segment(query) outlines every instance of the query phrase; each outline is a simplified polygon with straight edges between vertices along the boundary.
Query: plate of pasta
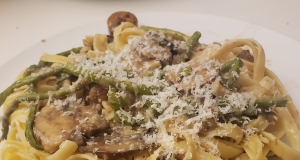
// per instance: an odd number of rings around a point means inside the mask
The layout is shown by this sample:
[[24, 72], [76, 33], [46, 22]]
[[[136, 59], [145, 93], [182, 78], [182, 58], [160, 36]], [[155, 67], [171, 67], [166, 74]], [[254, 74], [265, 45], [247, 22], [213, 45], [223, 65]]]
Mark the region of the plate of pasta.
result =
[[[299, 116], [300, 100], [296, 98], [300, 93], [299, 87], [300, 77], [292, 71], [300, 66], [297, 61], [300, 50], [299, 43], [280, 34], [259, 26], [233, 19], [203, 14], [181, 13], [141, 13], [136, 16], [129, 12], [119, 11], [94, 23], [70, 30], [48, 39], [46, 43], [33, 46], [1, 67], [0, 74], [8, 77], [0, 81], [0, 99], [2, 126], [0, 149], [0, 159], [7, 160], [13, 159], [60, 160], [182, 160], [217, 159], [232, 160], [253, 160], [272, 159], [295, 160], [300, 159], [300, 120]], [[9, 72], [5, 71], [9, 68], [13, 69]]]

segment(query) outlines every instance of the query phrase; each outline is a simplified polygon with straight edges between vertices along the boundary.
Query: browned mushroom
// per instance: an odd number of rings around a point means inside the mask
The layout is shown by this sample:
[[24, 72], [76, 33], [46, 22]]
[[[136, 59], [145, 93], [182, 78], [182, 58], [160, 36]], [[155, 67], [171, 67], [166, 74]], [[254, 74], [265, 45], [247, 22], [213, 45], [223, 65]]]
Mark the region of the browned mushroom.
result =
[[123, 22], [129, 22], [137, 26], [138, 24], [138, 20], [135, 15], [129, 12], [123, 11], [119, 11], [114, 13], [108, 18], [107, 22], [108, 28], [111, 35], [112, 35], [115, 28], [116, 27], [122, 23]]
[[102, 101], [106, 101], [108, 100], [107, 96], [108, 90], [104, 88], [97, 84], [92, 84], [89, 89], [88, 94], [86, 97], [86, 100], [89, 105], [96, 104], [102, 103], [100, 102]]
[[141, 150], [145, 148], [145, 145], [143, 140], [141, 134], [138, 134], [124, 135], [117, 132], [113, 132], [113, 134], [94, 138], [90, 139], [87, 141], [87, 145], [83, 146], [79, 146], [79, 151], [83, 153], [91, 153], [95, 154], [99, 157], [106, 159], [114, 159], [118, 158], [122, 156], [127, 156], [137, 151]]
[[78, 128], [82, 131], [85, 136], [89, 137], [97, 135], [100, 133], [106, 132], [108, 127], [108, 124], [105, 119], [101, 114], [102, 108], [100, 105], [88, 105], [90, 106], [79, 107], [77, 110], [76, 119], [79, 123]]
[[185, 156], [184, 154], [175, 154], [175, 159], [178, 160], [183, 160]]
[[245, 60], [253, 63], [254, 62], [254, 58], [253, 55], [248, 51], [250, 50], [243, 50], [236, 56], [238, 57]]
[[109, 43], [113, 42], [114, 37], [111, 35], [107, 35], [107, 42]]
[[79, 145], [84, 145], [85, 143], [84, 136], [96, 136], [107, 130], [108, 125], [105, 119], [99, 113], [101, 109], [101, 105], [85, 106], [81, 106], [70, 108], [61, 108], [51, 104], [46, 106], [36, 115], [34, 129], [35, 137], [40, 143], [43, 147], [46, 152], [53, 153], [58, 150], [61, 143], [66, 140], [70, 140], [75, 142]]

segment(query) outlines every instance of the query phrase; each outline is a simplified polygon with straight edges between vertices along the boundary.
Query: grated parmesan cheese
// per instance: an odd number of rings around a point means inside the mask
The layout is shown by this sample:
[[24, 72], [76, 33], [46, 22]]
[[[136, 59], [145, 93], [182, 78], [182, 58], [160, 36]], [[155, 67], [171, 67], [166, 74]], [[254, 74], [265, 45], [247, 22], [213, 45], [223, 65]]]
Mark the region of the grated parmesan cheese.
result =
[[[147, 146], [160, 146], [162, 143], [170, 148], [162, 150], [161, 155], [167, 159], [171, 159], [172, 155], [179, 152], [174, 149], [175, 139], [180, 135], [170, 134], [168, 129], [175, 126], [178, 129], [192, 136], [193, 141], [200, 147], [201, 143], [204, 143], [211, 148], [210, 153], [219, 157], [220, 154], [216, 146], [211, 140], [212, 136], [201, 140], [197, 134], [213, 125], [222, 125], [218, 123], [219, 114], [227, 114], [241, 112], [247, 109], [248, 105], [252, 108], [256, 99], [254, 95], [250, 93], [243, 93], [233, 92], [224, 96], [214, 97], [213, 92], [212, 82], [219, 77], [219, 69], [222, 64], [220, 61], [206, 58], [216, 52], [221, 46], [220, 44], [202, 45], [199, 48], [201, 54], [193, 54], [191, 61], [168, 65], [170, 60], [173, 56], [169, 47], [173, 46], [172, 50], [181, 51], [187, 48], [186, 42], [172, 41], [167, 41], [165, 46], [159, 44], [165, 42], [166, 38], [163, 34], [150, 31], [143, 36], [135, 36], [129, 39], [128, 42], [120, 53], [116, 54], [107, 49], [101, 58], [90, 58], [83, 54], [72, 54], [68, 57], [81, 68], [82, 77], [87, 76], [88, 71], [94, 73], [99, 77], [105, 75], [111, 77], [117, 81], [116, 87], [124, 90], [117, 93], [121, 98], [126, 99], [126, 84], [123, 82], [134, 82], [132, 88], [138, 93], [137, 85], [142, 84], [148, 86], [156, 86], [162, 90], [153, 90], [153, 95], [135, 95], [139, 100], [126, 108], [121, 108], [115, 112], [121, 119], [122, 122], [128, 121], [143, 122], [140, 127], [148, 130], [153, 129], [154, 131], [143, 134], [142, 138]], [[54, 100], [54, 104], [56, 108], [61, 110], [66, 105], [75, 106], [82, 106], [82, 100], [71, 95], [63, 101], [59, 100]], [[242, 130], [246, 136], [248, 136], [255, 133], [255, 129]], [[106, 140], [105, 144], [115, 143], [121, 140], [117, 138], [110, 140]], [[146, 117], [141, 110], [147, 104], [150, 109], [145, 111]], [[233, 122], [239, 120], [232, 116], [227, 122]], [[183, 69], [189, 67], [193, 69], [187, 74]], [[192, 153], [186, 153], [187, 159], [192, 159]], [[79, 121], [80, 124], [89, 120], [87, 117]], [[239, 73], [233, 72], [234, 77], [239, 78]], [[245, 124], [250, 121], [248, 117], [243, 117], [245, 120]], [[221, 101], [224, 107], [217, 107]], [[176, 121], [172, 125], [168, 122], [173, 120]], [[157, 112], [158, 116], [153, 116], [153, 112]], [[180, 117], [185, 120], [183, 122], [179, 121]], [[97, 148], [93, 151], [97, 153]], [[81, 134], [76, 132], [73, 134]]]

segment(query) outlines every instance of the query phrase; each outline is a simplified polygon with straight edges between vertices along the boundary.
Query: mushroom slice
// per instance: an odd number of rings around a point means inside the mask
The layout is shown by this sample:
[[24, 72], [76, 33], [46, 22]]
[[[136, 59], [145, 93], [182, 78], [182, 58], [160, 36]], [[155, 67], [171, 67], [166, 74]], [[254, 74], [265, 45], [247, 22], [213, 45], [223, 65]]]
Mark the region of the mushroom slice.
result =
[[243, 50], [236, 56], [238, 57], [245, 60], [253, 63], [254, 62], [254, 58], [252, 54], [251, 54], [249, 50]]
[[119, 11], [114, 13], [108, 18], [107, 22], [108, 28], [111, 36], [113, 34], [115, 27], [119, 26], [122, 22], [129, 22], [135, 25], [136, 26], [138, 25], [138, 21], [135, 15], [129, 12], [123, 11]]
[[90, 139], [86, 142], [88, 144], [85, 146], [79, 146], [79, 151], [83, 153], [91, 153], [95, 154], [99, 157], [106, 159], [114, 159], [123, 156], [129, 155], [137, 151], [141, 150], [145, 148], [145, 145], [143, 140], [141, 134], [123, 135], [119, 133], [114, 132], [113, 134], [94, 138]]
[[79, 127], [85, 135], [89, 137], [101, 134], [101, 133], [106, 132], [109, 127], [108, 124], [105, 119], [101, 114], [102, 109], [101, 105], [89, 105], [91, 106], [87, 106], [78, 108], [76, 116], [76, 120], [77, 119], [79, 123]]
[[97, 84], [92, 84], [90, 87], [88, 94], [86, 98], [88, 104], [92, 105], [93, 104], [99, 104], [103, 101], [107, 101], [108, 100], [107, 96], [108, 90], [104, 88]]
[[83, 137], [79, 138], [78, 136], [74, 137], [75, 129], [78, 124], [78, 123], [75, 119], [75, 118], [74, 114], [64, 115], [63, 116], [64, 111], [63, 110], [59, 110], [53, 105], [50, 105], [46, 106], [36, 115], [34, 129], [35, 136], [40, 143], [43, 147], [45, 151], [49, 153], [53, 153], [57, 150], [58, 150], [61, 143], [66, 140], [81, 141], [83, 140]]
[[78, 106], [74, 108], [70, 107], [66, 108], [62, 108], [58, 107], [53, 104], [50, 104], [41, 109], [41, 111], [36, 115], [34, 127], [34, 133], [36, 138], [40, 143], [43, 147], [45, 151], [49, 153], [53, 153], [58, 150], [61, 143], [66, 140], [70, 140], [75, 142], [79, 145], [85, 145], [85, 140], [84, 136], [96, 136], [106, 132], [109, 127], [105, 119], [100, 115], [101, 105], [85, 106]]

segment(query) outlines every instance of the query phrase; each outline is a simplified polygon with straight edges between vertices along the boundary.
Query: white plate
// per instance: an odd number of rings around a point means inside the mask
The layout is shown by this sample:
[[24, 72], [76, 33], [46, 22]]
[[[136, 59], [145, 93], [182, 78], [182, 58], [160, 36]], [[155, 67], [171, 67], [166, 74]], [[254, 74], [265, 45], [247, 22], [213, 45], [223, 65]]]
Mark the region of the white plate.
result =
[[[300, 111], [300, 98], [297, 98], [300, 93], [300, 76], [297, 71], [297, 68], [300, 68], [300, 63], [298, 63], [300, 50], [300, 43], [292, 39], [270, 30], [253, 24], [228, 18], [203, 14], [187, 13], [168, 13], [163, 12], [159, 13], [145, 13], [137, 14], [139, 25], [145, 25], [168, 28], [180, 31], [187, 34], [191, 34], [198, 29], [202, 34], [200, 41], [204, 43], [211, 43], [214, 41], [221, 41], [225, 39], [238, 38], [254, 38], [262, 45], [265, 51], [267, 61], [266, 66], [277, 74], [292, 97], [296, 106]], [[40, 43], [24, 51], [5, 64], [1, 66], [0, 71], [1, 78], [0, 91], [1, 92], [12, 83], [16, 76], [24, 69], [32, 64], [36, 64], [38, 61], [42, 53], [56, 53], [67, 50], [73, 47], [82, 46], [82, 39], [87, 35], [92, 35], [96, 33], [107, 33], [106, 18], [104, 18], [97, 22], [92, 24], [88, 24], [62, 33], [47, 39], [46, 43]]]

